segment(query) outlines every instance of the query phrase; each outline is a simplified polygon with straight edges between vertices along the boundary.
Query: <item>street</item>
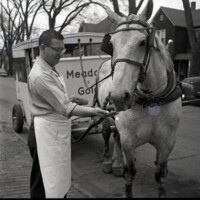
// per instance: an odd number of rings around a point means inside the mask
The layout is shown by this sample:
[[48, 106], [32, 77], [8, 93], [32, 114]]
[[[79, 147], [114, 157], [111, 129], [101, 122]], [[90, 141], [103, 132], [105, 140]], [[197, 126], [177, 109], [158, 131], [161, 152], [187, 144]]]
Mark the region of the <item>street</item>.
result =
[[[167, 193], [167, 197], [171, 198], [172, 197], [176, 198], [183, 197], [187, 198], [200, 197], [200, 107], [196, 106], [185, 106], [183, 109], [183, 113], [177, 136], [177, 141], [174, 149], [170, 156], [168, 166]], [[120, 177], [116, 177], [112, 174], [107, 174], [103, 173], [102, 168], [104, 149], [103, 137], [99, 134], [97, 135], [89, 135], [78, 143], [72, 145], [72, 178], [74, 185], [78, 189], [88, 197], [99, 198], [119, 198], [123, 197], [124, 187], [124, 180]], [[134, 197], [139, 198], [147, 197], [152, 198], [157, 198], [157, 184], [154, 177], [155, 169], [154, 160], [155, 162], [155, 150], [149, 143], [137, 148], [137, 173], [133, 185], [133, 189]], [[7, 134], [15, 134], [15, 136], [26, 144], [27, 134], [26, 126], [21, 134], [14, 133], [12, 126], [12, 106], [17, 102], [14, 79], [10, 77], [0, 77], [0, 126], [2, 131], [7, 131]], [[0, 173], [3, 173], [1, 168], [0, 164]], [[0, 188], [0, 195], [2, 191], [2, 188]], [[19, 172], [22, 173], [23, 169]], [[112, 143], [113, 138], [111, 138]]]

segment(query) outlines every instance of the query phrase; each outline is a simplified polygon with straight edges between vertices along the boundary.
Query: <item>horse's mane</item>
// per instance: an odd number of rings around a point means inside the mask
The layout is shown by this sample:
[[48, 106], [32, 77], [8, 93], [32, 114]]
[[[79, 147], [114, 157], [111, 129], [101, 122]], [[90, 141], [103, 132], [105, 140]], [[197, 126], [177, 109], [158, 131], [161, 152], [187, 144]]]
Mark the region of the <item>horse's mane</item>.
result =
[[156, 51], [158, 56], [160, 57], [158, 58], [162, 61], [160, 62], [163, 62], [163, 65], [166, 66], [167, 70], [171, 71], [172, 68], [173, 70], [174, 65], [169, 53], [169, 52], [166, 48], [166, 47], [162, 42], [159, 36], [156, 33], [155, 38], [155, 43], [154, 41], [155, 51]]

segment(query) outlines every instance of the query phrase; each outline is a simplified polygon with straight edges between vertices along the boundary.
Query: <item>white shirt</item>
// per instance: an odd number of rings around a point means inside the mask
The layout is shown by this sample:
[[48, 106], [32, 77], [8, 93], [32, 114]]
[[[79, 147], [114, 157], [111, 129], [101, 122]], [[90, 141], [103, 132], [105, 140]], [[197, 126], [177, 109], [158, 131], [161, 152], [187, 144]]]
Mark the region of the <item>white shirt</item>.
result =
[[28, 78], [28, 83], [30, 100], [31, 102], [30, 107], [32, 117], [46, 115], [54, 113], [54, 112], [59, 113], [65, 117], [69, 118], [72, 111], [75, 107], [77, 104], [69, 101], [68, 95], [66, 90], [63, 86], [59, 79], [58, 74], [57, 74], [53, 71], [51, 66], [49, 64], [39, 57], [37, 57], [35, 62], [32, 68]]

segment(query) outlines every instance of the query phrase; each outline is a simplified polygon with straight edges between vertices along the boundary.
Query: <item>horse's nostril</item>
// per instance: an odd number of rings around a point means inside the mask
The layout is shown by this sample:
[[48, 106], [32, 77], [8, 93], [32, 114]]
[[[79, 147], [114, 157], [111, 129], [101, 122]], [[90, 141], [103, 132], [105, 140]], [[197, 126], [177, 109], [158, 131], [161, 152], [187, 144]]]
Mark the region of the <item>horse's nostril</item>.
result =
[[111, 92], [109, 92], [108, 97], [110, 100], [111, 98]]
[[124, 99], [127, 103], [130, 99], [131, 97], [131, 96], [129, 92], [125, 92]]

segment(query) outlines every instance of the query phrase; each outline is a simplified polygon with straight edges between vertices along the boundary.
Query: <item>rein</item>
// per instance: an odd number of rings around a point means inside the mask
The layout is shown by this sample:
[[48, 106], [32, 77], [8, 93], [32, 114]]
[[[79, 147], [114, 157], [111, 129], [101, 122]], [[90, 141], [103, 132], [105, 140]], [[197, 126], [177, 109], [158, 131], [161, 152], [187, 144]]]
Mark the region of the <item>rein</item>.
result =
[[[96, 121], [94, 121], [80, 137], [76, 139], [72, 139], [72, 143], [76, 143], [80, 141], [85, 138], [85, 136], [89, 133], [91, 129], [98, 125], [102, 123], [105, 118], [101, 117]], [[107, 97], [104, 102], [102, 108], [103, 109], [105, 110], [107, 105], [109, 101], [109, 98]]]
[[[79, 55], [80, 59], [80, 64], [82, 73], [83, 73], [84, 70], [82, 58], [81, 49], [80, 38], [78, 41], [79, 51], [79, 53], [80, 57]], [[86, 80], [86, 79], [83, 74], [82, 75], [84, 83], [86, 87], [87, 89], [88, 87]]]

